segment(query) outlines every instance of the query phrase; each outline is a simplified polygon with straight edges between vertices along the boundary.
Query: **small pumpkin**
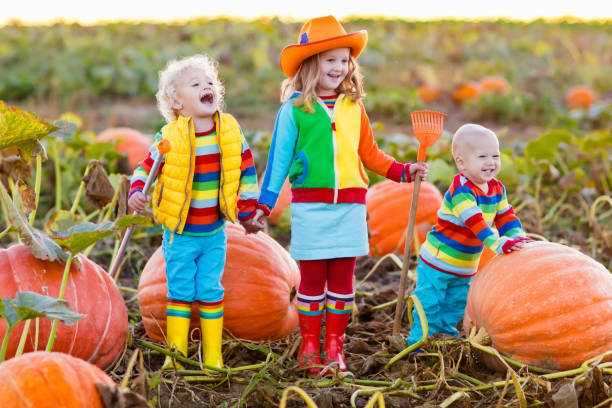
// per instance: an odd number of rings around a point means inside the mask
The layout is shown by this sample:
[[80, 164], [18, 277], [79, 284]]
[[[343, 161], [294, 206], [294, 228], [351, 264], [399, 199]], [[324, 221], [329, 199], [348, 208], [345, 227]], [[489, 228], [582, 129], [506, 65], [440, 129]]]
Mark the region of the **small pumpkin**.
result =
[[440, 90], [436, 87], [424, 84], [418, 87], [417, 89], [419, 96], [423, 103], [429, 103], [437, 101], [440, 99], [441, 94]]
[[[366, 198], [366, 206], [368, 217], [370, 255], [375, 256], [381, 256], [392, 252], [403, 251], [405, 240], [405, 231], [408, 225], [410, 208], [414, 183], [398, 183], [388, 180], [376, 184], [369, 188]], [[421, 243], [425, 241], [426, 235], [437, 221], [437, 212], [442, 202], [442, 196], [438, 189], [432, 184], [427, 182], [421, 182], [419, 198], [415, 224], [418, 231], [418, 238]]]
[[[79, 253], [71, 265], [65, 295], [71, 309], [86, 316], [71, 326], [60, 323], [57, 329], [53, 350], [70, 354], [90, 362], [104, 369], [110, 368], [122, 354], [127, 336], [128, 326], [127, 308], [118, 287], [103, 268]], [[0, 251], [0, 298], [15, 297], [17, 292], [30, 291], [58, 298], [65, 264], [58, 262], [43, 261], [34, 257], [27, 246], [19, 244]], [[39, 323], [38, 349], [44, 349], [50, 335], [51, 323], [48, 319], [42, 318]], [[8, 343], [7, 357], [14, 356], [20, 339], [24, 323], [22, 322], [13, 329]], [[25, 345], [24, 352], [35, 351], [35, 331], [31, 325]], [[7, 329], [5, 321], [0, 319], [0, 338], [4, 338]]]
[[130, 166], [132, 170], [136, 168], [139, 162], [146, 158], [152, 144], [152, 140], [137, 130], [125, 127], [118, 127], [116, 128], [109, 128], [98, 134], [95, 140], [97, 142], [109, 142], [120, 141], [115, 147], [115, 149], [118, 153], [127, 155]]
[[[228, 223], [226, 227], [227, 237], [227, 249], [226, 264], [222, 280], [225, 289], [224, 308], [224, 328], [237, 337], [250, 340], [275, 340], [283, 337], [295, 329], [298, 321], [297, 310], [297, 293], [300, 277], [297, 265], [284, 248], [269, 236], [262, 232], [246, 235], [242, 226]], [[165, 263], [161, 249], [158, 248], [143, 269], [138, 288], [138, 301], [145, 329], [149, 337], [157, 341], [163, 342], [166, 323], [167, 283], [165, 273]], [[200, 326], [197, 309], [197, 302], [193, 303], [191, 328], [196, 330]]]
[[612, 274], [600, 263], [572, 248], [559, 244], [541, 241], [528, 243], [522, 250], [494, 257], [476, 275], [469, 290], [463, 325], [467, 334], [474, 324], [478, 329], [484, 328], [490, 337], [494, 348], [523, 363], [553, 370], [565, 370], [578, 367], [586, 360], [612, 349]]
[[85, 407], [96, 408], [104, 408], [96, 383], [115, 387], [113, 380], [98, 367], [83, 360], [64, 353], [39, 351], [25, 354], [17, 358], [5, 361], [0, 366], [0, 406], [4, 408], [17, 408], [26, 407], [49, 408], [54, 407], [77, 408]]
[[594, 103], [595, 99], [595, 94], [592, 89], [586, 86], [575, 86], [568, 91], [565, 99], [566, 105], [568, 109], [587, 109]]
[[495, 76], [486, 77], [481, 79], [479, 83], [480, 89], [482, 93], [494, 93], [505, 94], [509, 92], [510, 88], [509, 84], [503, 77]]
[[479, 83], [473, 82], [470, 81], [459, 85], [451, 93], [451, 95], [454, 100], [461, 103], [471, 100], [479, 96], [481, 92], [480, 85]]

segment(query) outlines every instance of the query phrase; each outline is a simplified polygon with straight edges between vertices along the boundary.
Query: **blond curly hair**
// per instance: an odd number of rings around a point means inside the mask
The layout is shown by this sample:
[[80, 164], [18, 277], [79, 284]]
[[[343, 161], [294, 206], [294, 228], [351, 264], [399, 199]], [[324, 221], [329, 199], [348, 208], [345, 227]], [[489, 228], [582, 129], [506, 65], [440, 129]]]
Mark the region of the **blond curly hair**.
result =
[[158, 109], [168, 123], [177, 119], [180, 112], [172, 107], [176, 96], [176, 79], [189, 68], [201, 70], [214, 81], [213, 88], [220, 111], [223, 105], [225, 90], [223, 85], [219, 78], [218, 71], [218, 63], [210, 58], [205, 54], [197, 54], [178, 60], [172, 60], [168, 62], [166, 68], [159, 72], [159, 87], [156, 96]]

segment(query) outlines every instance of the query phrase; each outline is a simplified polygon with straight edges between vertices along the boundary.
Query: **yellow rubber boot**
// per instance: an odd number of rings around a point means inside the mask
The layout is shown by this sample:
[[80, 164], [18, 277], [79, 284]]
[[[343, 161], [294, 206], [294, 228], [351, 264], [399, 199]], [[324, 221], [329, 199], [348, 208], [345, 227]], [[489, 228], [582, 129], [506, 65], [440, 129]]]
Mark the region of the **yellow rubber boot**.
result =
[[[191, 305], [187, 308], [185, 305], [181, 311], [182, 316], [175, 316], [168, 314], [166, 318], [167, 326], [167, 332], [166, 337], [167, 345], [169, 350], [178, 350], [183, 356], [187, 357], [188, 343], [188, 336], [190, 325], [190, 321]], [[169, 356], [167, 355], [161, 370], [184, 369], [183, 365]], [[176, 313], [176, 310], [171, 311], [169, 305], [166, 313]]]
[[200, 301], [199, 310], [202, 333], [202, 342], [204, 357], [204, 364], [220, 368], [223, 368], [222, 348], [223, 314], [223, 306], [222, 301], [210, 303]]
[[223, 366], [222, 351], [222, 341], [223, 317], [213, 319], [208, 319], [202, 318], [200, 319], [202, 330], [202, 338], [204, 357], [204, 364], [207, 365], [222, 368]]

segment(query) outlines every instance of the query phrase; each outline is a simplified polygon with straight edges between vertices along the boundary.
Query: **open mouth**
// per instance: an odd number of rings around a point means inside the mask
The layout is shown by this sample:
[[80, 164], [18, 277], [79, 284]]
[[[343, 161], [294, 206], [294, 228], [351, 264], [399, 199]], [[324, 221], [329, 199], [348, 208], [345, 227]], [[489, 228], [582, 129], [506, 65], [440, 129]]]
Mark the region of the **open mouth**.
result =
[[203, 95], [202, 95], [200, 99], [201, 103], [208, 104], [212, 104], [214, 101], [214, 96], [212, 92], [207, 92]]

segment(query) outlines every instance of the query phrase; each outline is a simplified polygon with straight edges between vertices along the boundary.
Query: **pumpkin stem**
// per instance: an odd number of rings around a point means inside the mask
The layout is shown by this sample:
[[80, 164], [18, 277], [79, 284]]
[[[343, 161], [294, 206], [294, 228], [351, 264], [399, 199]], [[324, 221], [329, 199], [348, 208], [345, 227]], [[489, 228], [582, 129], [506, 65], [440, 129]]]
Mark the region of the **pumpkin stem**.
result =
[[70, 210], [70, 214], [75, 214], [77, 209], [83, 192], [86, 185], [86, 182], [82, 180], [89, 175], [91, 168], [89, 164], [86, 169], [85, 173], [79, 186], [76, 197]]
[[9, 325], [7, 325], [7, 330], [4, 337], [0, 351], [0, 363], [4, 361], [9, 341], [10, 336], [13, 328]]
[[59, 157], [59, 144], [56, 139], [52, 145], [51, 144], [52, 149], [51, 151], [53, 156], [55, 180], [55, 211], [58, 212], [61, 210], [62, 192], [62, 188], [61, 171]]
[[478, 330], [477, 334], [473, 337], [472, 341], [481, 345], [483, 345], [488, 346], [492, 344], [491, 338], [490, 337], [486, 330], [482, 327], [481, 326]]
[[34, 221], [36, 214], [38, 206], [40, 194], [41, 185], [42, 171], [42, 158], [40, 154], [36, 156], [36, 165], [35, 188], [35, 204], [33, 209], [29, 216], [29, 223], [32, 227], [34, 225]]

